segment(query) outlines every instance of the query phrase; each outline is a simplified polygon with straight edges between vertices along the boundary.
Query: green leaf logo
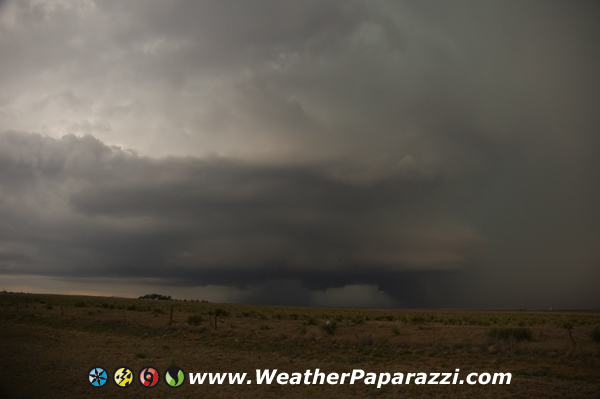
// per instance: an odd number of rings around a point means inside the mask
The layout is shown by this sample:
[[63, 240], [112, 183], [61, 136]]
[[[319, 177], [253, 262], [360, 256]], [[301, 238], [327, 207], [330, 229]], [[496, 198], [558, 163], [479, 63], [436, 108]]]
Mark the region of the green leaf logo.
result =
[[185, 374], [183, 370], [179, 367], [175, 366], [172, 366], [167, 369], [165, 376], [165, 379], [168, 385], [172, 387], [178, 387], [182, 385], [185, 379]]

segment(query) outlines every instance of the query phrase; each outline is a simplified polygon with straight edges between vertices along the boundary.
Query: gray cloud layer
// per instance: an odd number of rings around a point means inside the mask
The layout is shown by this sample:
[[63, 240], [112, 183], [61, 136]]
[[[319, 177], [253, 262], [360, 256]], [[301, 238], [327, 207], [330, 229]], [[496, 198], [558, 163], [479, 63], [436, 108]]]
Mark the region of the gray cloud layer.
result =
[[600, 116], [598, 3], [564, 3], [322, 2], [111, 2], [28, 2], [5, 3], [0, 9], [0, 230], [0, 274], [86, 279], [121, 278], [131, 282], [145, 278], [172, 286], [225, 286], [238, 293], [237, 300], [272, 303], [343, 303], [338, 300], [363, 292], [366, 304], [428, 306], [599, 307], [597, 284], [600, 279], [600, 167], [598, 159]]
[[351, 283], [384, 285], [399, 276], [408, 278], [418, 272], [443, 275], [463, 272], [483, 240], [472, 227], [457, 214], [443, 209], [444, 203], [453, 196], [444, 176], [421, 176], [400, 168], [397, 173], [368, 186], [351, 184], [331, 174], [332, 165], [274, 166], [255, 165], [227, 159], [170, 158], [152, 159], [107, 146], [90, 136], [65, 136], [59, 140], [38, 135], [9, 132], [0, 136], [0, 162], [5, 193], [3, 198], [4, 273], [35, 273], [70, 277], [160, 278], [182, 284], [213, 284], [242, 286], [286, 279], [296, 280], [313, 289], [344, 286]]

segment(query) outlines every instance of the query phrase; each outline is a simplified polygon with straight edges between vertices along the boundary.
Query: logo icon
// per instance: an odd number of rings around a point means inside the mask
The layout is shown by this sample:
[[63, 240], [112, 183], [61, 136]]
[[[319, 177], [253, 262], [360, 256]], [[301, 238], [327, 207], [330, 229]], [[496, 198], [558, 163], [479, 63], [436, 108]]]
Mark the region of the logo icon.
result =
[[143, 369], [140, 373], [139, 378], [141, 384], [146, 387], [154, 387], [159, 381], [159, 374], [157, 370], [152, 367], [148, 367]]
[[124, 367], [117, 369], [114, 374], [114, 380], [117, 385], [121, 387], [127, 387], [132, 383], [133, 379], [133, 374], [132, 370], [127, 367]]
[[185, 379], [184, 371], [180, 367], [174, 366], [170, 366], [167, 370], [165, 374], [165, 380], [169, 386], [174, 387], [178, 387], [182, 385]]
[[96, 367], [91, 369], [88, 374], [89, 381], [91, 385], [96, 387], [100, 387], [104, 385], [108, 379], [107, 377], [107, 373], [104, 369], [100, 367]]

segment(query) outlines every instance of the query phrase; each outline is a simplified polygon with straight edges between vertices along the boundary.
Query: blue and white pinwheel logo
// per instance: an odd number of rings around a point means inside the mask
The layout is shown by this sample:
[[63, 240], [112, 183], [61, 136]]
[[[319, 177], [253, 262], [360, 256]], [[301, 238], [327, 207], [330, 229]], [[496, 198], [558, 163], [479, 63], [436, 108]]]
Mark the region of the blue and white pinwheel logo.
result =
[[92, 386], [99, 387], [104, 385], [107, 381], [107, 373], [104, 369], [100, 367], [96, 367], [91, 369], [88, 374], [89, 381]]

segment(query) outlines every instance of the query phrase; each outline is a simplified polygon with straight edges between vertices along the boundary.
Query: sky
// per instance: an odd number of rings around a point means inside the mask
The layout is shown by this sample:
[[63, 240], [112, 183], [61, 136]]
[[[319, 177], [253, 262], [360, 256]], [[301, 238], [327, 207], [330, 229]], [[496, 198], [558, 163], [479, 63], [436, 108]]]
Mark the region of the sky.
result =
[[135, 296], [152, 293], [219, 302], [319, 306], [423, 308], [600, 309], [600, 85], [600, 3], [592, 1], [396, 1], [160, 0], [44, 1], [22, 0], [0, 2], [0, 287], [9, 291]]

